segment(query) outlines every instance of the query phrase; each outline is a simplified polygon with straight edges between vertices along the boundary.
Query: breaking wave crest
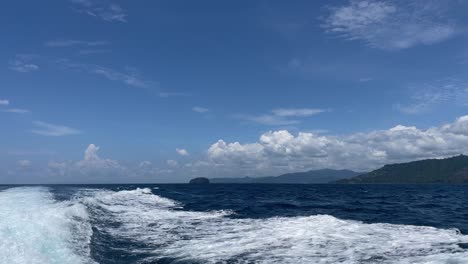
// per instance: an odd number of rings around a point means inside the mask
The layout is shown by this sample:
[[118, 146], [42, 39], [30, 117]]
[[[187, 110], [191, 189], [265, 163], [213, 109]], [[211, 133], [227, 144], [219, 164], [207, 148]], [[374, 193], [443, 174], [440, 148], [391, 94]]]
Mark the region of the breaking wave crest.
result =
[[[115, 238], [125, 239], [146, 245], [145, 248], [131, 249], [136, 252], [145, 251], [144, 263], [161, 260], [194, 263], [382, 263], [466, 263], [468, 252], [457, 244], [468, 242], [468, 238], [455, 229], [439, 229], [431, 227], [387, 224], [368, 224], [358, 221], [342, 220], [329, 215], [319, 215], [304, 217], [282, 217], [262, 219], [237, 219], [229, 216], [233, 212], [225, 211], [197, 212], [183, 210], [182, 206], [175, 201], [152, 194], [151, 189], [138, 189], [129, 191], [99, 191], [83, 192], [84, 202], [89, 208], [95, 219], [100, 219], [102, 224], [97, 223], [97, 228]], [[114, 221], [119, 224], [109, 225], [109, 221]]]
[[3, 190], [0, 193], [0, 263], [19, 264], [41, 264], [45, 263], [54, 264], [68, 264], [95, 263], [91, 260], [89, 245], [92, 233], [91, 225], [89, 224], [86, 208], [82, 204], [71, 201], [58, 202], [54, 200], [53, 196], [48, 188], [38, 187], [20, 187]]

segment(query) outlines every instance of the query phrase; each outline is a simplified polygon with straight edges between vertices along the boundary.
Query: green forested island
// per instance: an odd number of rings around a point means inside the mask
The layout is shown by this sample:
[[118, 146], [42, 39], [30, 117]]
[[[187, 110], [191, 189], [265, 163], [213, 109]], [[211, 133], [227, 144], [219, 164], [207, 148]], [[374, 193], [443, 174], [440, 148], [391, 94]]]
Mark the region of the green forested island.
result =
[[440, 183], [453, 184], [468, 183], [468, 156], [462, 155], [443, 159], [430, 159], [397, 164], [392, 164], [386, 165], [379, 169], [354, 177], [347, 179], [343, 179], [336, 181], [336, 183], [347, 184], [435, 184]]

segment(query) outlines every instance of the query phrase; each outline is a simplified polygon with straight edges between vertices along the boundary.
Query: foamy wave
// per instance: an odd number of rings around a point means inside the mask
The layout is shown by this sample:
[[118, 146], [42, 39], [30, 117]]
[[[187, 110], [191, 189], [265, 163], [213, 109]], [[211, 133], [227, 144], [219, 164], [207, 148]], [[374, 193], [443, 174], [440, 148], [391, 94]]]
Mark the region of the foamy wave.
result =
[[0, 263], [17, 264], [34, 264], [55, 263], [59, 264], [76, 263], [93, 263], [90, 257], [89, 245], [92, 233], [86, 209], [83, 205], [71, 202], [56, 202], [47, 188], [37, 187], [24, 187], [8, 189], [0, 192]]
[[234, 219], [227, 217], [230, 213], [222, 211], [204, 212], [183, 211], [177, 202], [152, 194], [150, 189], [136, 189], [138, 190], [114, 192], [106, 191], [97, 192], [86, 200], [88, 205], [101, 217], [107, 217], [121, 223], [116, 228], [105, 225], [100, 227], [113, 236], [138, 241], [152, 248], [147, 252], [154, 254], [147, 261], [166, 258], [190, 262], [213, 263], [387, 263], [466, 263], [468, 252], [460, 248], [457, 243], [468, 242], [468, 237], [461, 234], [458, 230], [417, 226], [382, 224], [367, 224], [357, 221], [341, 220], [328, 215], [320, 215], [305, 217], [290, 217], [262, 219]]

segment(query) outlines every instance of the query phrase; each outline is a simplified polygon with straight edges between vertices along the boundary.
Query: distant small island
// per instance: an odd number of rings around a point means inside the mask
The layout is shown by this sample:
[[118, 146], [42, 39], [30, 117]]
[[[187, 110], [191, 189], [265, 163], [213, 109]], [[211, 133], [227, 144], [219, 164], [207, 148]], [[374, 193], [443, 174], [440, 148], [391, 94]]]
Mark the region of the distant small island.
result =
[[362, 172], [356, 172], [349, 170], [342, 170], [324, 169], [319, 170], [312, 170], [305, 172], [289, 173], [278, 176], [256, 177], [225, 178], [212, 178], [210, 183], [225, 183], [248, 184], [254, 183], [277, 184], [321, 184], [334, 182], [338, 180], [349, 178], [362, 174]]
[[343, 184], [468, 184], [468, 156], [462, 155], [443, 159], [429, 159], [404, 163], [386, 165], [379, 169], [354, 177], [347, 179], [343, 179], [336, 181], [336, 183]]
[[191, 179], [189, 182], [189, 184], [209, 184], [210, 182], [211, 181], [207, 178], [203, 177], [199, 177], [197, 178]]

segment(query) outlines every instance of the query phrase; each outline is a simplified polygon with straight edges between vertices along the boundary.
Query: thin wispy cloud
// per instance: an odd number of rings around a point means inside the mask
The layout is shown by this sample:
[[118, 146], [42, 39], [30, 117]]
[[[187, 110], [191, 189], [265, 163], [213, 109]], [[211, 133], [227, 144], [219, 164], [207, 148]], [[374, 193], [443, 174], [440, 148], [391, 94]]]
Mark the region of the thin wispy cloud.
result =
[[62, 58], [34, 55], [18, 55], [15, 57], [22, 61], [22, 63], [17, 65], [15, 63], [15, 68], [9, 67], [13, 70], [22, 72], [26, 72], [39, 69], [35, 67], [37, 62], [61, 68], [62, 70], [66, 70], [100, 76], [108, 80], [122, 83], [129, 86], [151, 90], [157, 94], [155, 95], [162, 98], [177, 97], [183, 97], [190, 96], [190, 94], [185, 92], [179, 92], [161, 91], [158, 82], [147, 79], [143, 76], [139, 70], [133, 67], [124, 67], [124, 69], [118, 69], [111, 67], [101, 65], [84, 63], [74, 61], [67, 58]]
[[82, 133], [82, 131], [66, 126], [62, 125], [57, 125], [44, 122], [40, 121], [34, 121], [33, 124], [37, 126], [37, 128], [30, 131], [32, 132], [32, 133], [44, 136], [62, 136], [73, 135]]
[[209, 111], [209, 109], [202, 107], [196, 106], [192, 108], [192, 111], [199, 113], [205, 113]]
[[301, 108], [278, 108], [280, 109], [276, 109], [272, 110], [273, 114], [283, 117], [289, 117], [293, 116], [297, 117], [304, 116], [310, 116], [325, 112], [328, 110], [322, 109], [321, 109]]
[[9, 61], [9, 69], [10, 69], [17, 72], [25, 73], [35, 71], [39, 69], [39, 66], [31, 61], [34, 59], [34, 56], [26, 55], [17, 55], [14, 59]]
[[29, 160], [19, 160], [18, 159], [17, 164], [19, 167], [23, 167], [23, 168], [31, 166], [32, 162]]
[[126, 22], [127, 15], [125, 10], [117, 4], [112, 1], [102, 0], [70, 0], [74, 5], [75, 10], [81, 13], [94, 17], [101, 19], [108, 22]]
[[108, 53], [112, 51], [108, 49], [81, 49], [83, 50], [79, 50], [78, 53], [80, 55], [84, 55], [97, 54]]
[[365, 78], [361, 78], [360, 77], [359, 82], [368, 82], [373, 80], [373, 78], [367, 77], [363, 77]]
[[189, 93], [181, 92], [160, 92], [159, 91], [158, 96], [162, 98], [177, 97], [186, 97], [191, 95]]
[[287, 119], [285, 118], [273, 115], [269, 115], [265, 114], [266, 115], [235, 115], [236, 118], [247, 121], [263, 125], [281, 126], [284, 125], [292, 125], [300, 123], [300, 121], [298, 120]]
[[55, 40], [53, 41], [49, 41], [43, 44], [48, 47], [70, 47], [75, 46], [90, 47], [103, 46], [111, 44], [107, 41], [93, 41], [73, 40]]
[[150, 82], [143, 80], [139, 75], [139, 73], [133, 70], [128, 70], [125, 72], [118, 71], [111, 68], [100, 66], [93, 66], [90, 70], [91, 72], [95, 74], [100, 75], [110, 80], [115, 81], [119, 81], [131, 86], [142, 88], [146, 88], [150, 86]]
[[418, 45], [428, 45], [444, 41], [454, 36], [457, 32], [457, 28], [455, 24], [445, 16], [443, 7], [441, 7], [444, 3], [437, 1], [414, 1], [384, 0], [380, 1], [356, 0], [350, 0], [346, 5], [340, 6], [330, 7], [330, 14], [325, 20], [323, 27], [330, 33], [335, 34], [349, 40], [358, 40], [363, 42], [372, 47], [387, 50], [398, 50], [412, 47]]
[[446, 80], [434, 81], [436, 82], [414, 85], [409, 88], [412, 94], [410, 95], [409, 102], [395, 104], [395, 108], [401, 112], [408, 114], [420, 114], [430, 112], [434, 108], [445, 104], [456, 105], [468, 105], [468, 84], [455, 79], [444, 79]]
[[277, 109], [273, 109], [270, 114], [252, 115], [235, 115], [234, 117], [242, 120], [264, 125], [281, 126], [298, 124], [302, 121], [298, 118], [310, 116], [329, 111], [330, 110], [325, 109], [305, 108], [279, 108]]
[[23, 114], [30, 113], [30, 111], [26, 109], [14, 108], [11, 108], [3, 110], [3, 112], [14, 113], [19, 114]]
[[9, 100], [5, 99], [0, 99], [0, 105], [2, 106], [6, 106], [10, 104]]
[[142, 78], [140, 72], [134, 68], [127, 67], [124, 71], [117, 70], [109, 67], [99, 65], [79, 63], [76, 63], [66, 59], [61, 59], [56, 61], [58, 64], [66, 69], [69, 69], [88, 73], [101, 76], [109, 80], [113, 81], [117, 81], [125, 84], [131, 86], [141, 88], [150, 88], [158, 85], [151, 81], [146, 80]]

